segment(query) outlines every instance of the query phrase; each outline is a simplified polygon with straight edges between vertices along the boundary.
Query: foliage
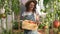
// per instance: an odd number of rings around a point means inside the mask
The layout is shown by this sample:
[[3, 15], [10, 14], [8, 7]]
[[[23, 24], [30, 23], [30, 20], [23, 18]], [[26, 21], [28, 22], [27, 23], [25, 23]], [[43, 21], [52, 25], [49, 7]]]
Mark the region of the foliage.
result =
[[[59, 2], [60, 4], [59, 0], [44, 0], [44, 2], [45, 10], [41, 9], [43, 10], [40, 11], [48, 13], [46, 16], [46, 18], [42, 18], [42, 22], [45, 23], [49, 22], [48, 23], [48, 25], [46, 26], [52, 27], [53, 25], [53, 21], [57, 19], [58, 20], [60, 21], [60, 7], [59, 9], [60, 5]], [[51, 24], [51, 25], [50, 26], [50, 24]]]
[[18, 22], [16, 20], [13, 24], [13, 29], [18, 29]]
[[49, 1], [50, 0], [44, 0], [43, 3], [45, 7]]
[[16, 12], [14, 13], [17, 14], [18, 14], [20, 10], [19, 4], [19, 0], [12, 0], [12, 11]]

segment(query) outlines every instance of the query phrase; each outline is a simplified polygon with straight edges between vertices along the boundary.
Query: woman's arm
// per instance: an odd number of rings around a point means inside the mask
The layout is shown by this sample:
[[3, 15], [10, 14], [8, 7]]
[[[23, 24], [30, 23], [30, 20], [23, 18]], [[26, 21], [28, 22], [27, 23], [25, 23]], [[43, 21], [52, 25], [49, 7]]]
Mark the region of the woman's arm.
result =
[[36, 22], [38, 26], [40, 23], [40, 18], [39, 14], [36, 14]]

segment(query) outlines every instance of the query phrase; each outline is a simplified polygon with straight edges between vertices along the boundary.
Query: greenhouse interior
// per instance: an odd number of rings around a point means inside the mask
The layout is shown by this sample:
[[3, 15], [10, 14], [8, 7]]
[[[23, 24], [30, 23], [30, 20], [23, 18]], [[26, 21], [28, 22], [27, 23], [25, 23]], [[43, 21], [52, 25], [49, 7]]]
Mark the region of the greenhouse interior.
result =
[[[0, 0], [0, 34], [32, 34], [32, 33], [35, 34], [33, 33], [33, 30], [35, 31], [35, 30], [37, 30], [37, 32], [38, 34], [60, 34], [60, 0]], [[34, 7], [32, 11], [35, 9], [37, 14], [39, 14], [39, 18], [37, 20], [39, 20], [40, 23], [39, 23], [39, 25], [38, 25], [34, 22], [30, 20], [21, 20], [22, 18], [20, 18], [23, 12], [23, 11], [27, 10], [26, 12], [28, 11], [28, 8], [31, 8], [32, 9], [32, 7]], [[29, 27], [32, 27], [30, 28], [31, 31], [30, 33], [28, 32], [26, 33], [25, 29], [29, 30]], [[34, 3], [34, 1], [36, 1], [36, 8], [35, 8], [35, 4], [33, 4]], [[28, 26], [27, 21], [29, 21], [29, 24], [30, 26]], [[34, 29], [32, 25], [36, 25], [34, 26], [36, 29]], [[27, 2], [31, 1], [29, 4]], [[33, 18], [30, 15], [31, 19]], [[21, 29], [21, 25], [22, 25], [22, 29]], [[27, 4], [28, 6], [25, 6]], [[25, 23], [26, 25], [23, 25]], [[24, 27], [27, 27], [24, 29]], [[31, 24], [30, 21], [32, 22]], [[37, 23], [38, 21], [36, 21]], [[30, 3], [33, 2], [33, 3]], [[38, 15], [36, 17], [38, 16]], [[31, 4], [32, 4], [32, 5]], [[30, 5], [31, 5], [31, 6]], [[34, 6], [33, 6], [34, 5]], [[23, 18], [24, 19], [24, 18]], [[29, 19], [29, 18], [28, 18]], [[26, 23], [25, 22], [26, 22]], [[27, 26], [26, 26], [27, 25]], [[35, 26], [36, 26], [36, 27]], [[31, 28], [32, 28], [32, 29]], [[32, 32], [32, 33], [31, 33]], [[35, 33], [36, 34], [36, 33]]]

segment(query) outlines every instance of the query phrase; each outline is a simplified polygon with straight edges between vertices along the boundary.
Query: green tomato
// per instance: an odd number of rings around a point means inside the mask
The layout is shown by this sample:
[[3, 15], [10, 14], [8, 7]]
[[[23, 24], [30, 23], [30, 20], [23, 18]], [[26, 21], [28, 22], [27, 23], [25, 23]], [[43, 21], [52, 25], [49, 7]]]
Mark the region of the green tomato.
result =
[[59, 21], [59, 16], [58, 19]]
[[6, 0], [5, 3], [8, 3]]
[[60, 0], [58, 0], [59, 1], [60, 3]]
[[51, 15], [53, 16], [55, 14], [52, 13]]
[[48, 19], [51, 20], [51, 18]]
[[55, 8], [58, 6], [54, 5], [54, 9]]
[[48, 6], [50, 5], [46, 5], [46, 8], [50, 7]]
[[52, 21], [52, 19], [49, 20]]
[[50, 24], [48, 23], [50, 22], [46, 22], [46, 25]]

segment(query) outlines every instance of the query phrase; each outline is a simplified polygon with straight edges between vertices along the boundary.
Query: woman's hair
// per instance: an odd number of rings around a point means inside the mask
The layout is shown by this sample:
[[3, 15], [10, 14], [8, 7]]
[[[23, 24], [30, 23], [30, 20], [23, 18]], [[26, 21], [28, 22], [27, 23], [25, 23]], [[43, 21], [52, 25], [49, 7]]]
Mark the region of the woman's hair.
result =
[[29, 10], [29, 6], [32, 1], [34, 4], [35, 4], [33, 10], [33, 12], [36, 12], [36, 7], [37, 1], [35, 0], [31, 0], [29, 1], [25, 4], [26, 10], [27, 12]]

